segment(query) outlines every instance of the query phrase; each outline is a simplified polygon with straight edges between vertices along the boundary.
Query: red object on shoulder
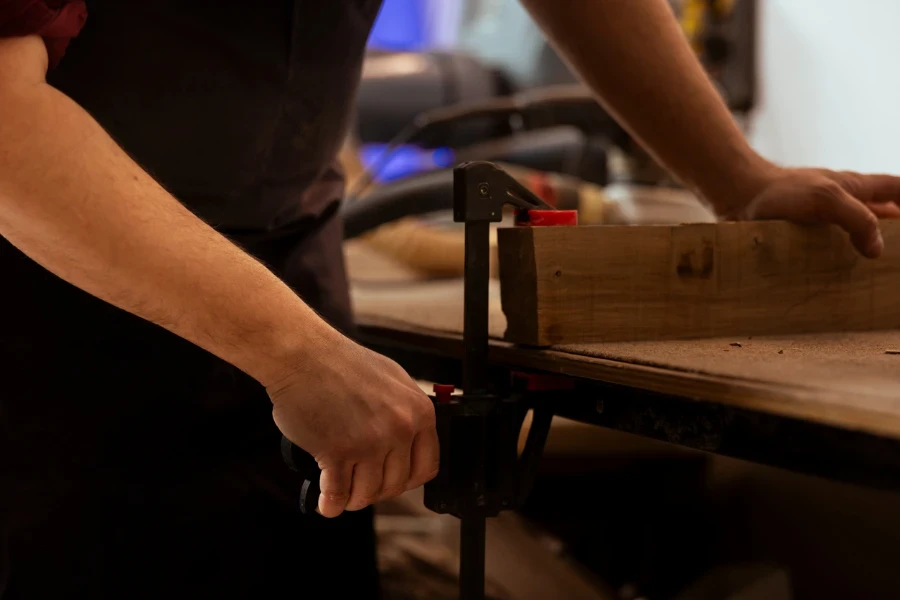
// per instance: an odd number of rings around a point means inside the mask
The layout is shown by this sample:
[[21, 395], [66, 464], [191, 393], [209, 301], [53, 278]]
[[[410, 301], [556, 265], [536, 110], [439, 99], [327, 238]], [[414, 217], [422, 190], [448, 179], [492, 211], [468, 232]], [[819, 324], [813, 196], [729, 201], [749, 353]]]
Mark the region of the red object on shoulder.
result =
[[43, 38], [48, 52], [50, 69], [55, 67], [62, 58], [71, 39], [77, 36], [85, 24], [87, 17], [87, 8], [83, 0], [0, 0], [0, 37], [20, 37], [30, 35], [37, 35]]

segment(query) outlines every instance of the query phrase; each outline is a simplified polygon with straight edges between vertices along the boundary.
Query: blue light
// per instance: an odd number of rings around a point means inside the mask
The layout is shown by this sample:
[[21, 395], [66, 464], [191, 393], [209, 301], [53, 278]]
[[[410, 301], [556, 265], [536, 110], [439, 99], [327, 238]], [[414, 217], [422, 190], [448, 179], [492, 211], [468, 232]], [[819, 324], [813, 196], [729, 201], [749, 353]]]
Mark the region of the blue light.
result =
[[[453, 166], [454, 160], [454, 152], [451, 148], [423, 149], [413, 146], [401, 146], [393, 152], [386, 165], [376, 176], [375, 181], [384, 182], [398, 179], [408, 176], [441, 168], [447, 168]], [[371, 167], [380, 159], [387, 145], [380, 144], [370, 144], [363, 146], [360, 150], [360, 158], [366, 169]]]
[[426, 9], [424, 0], [383, 0], [383, 4], [368, 41], [369, 47], [383, 50], [396, 51], [413, 51], [425, 49], [428, 44], [426, 26]]
[[452, 167], [455, 160], [455, 155], [452, 149], [447, 147], [433, 149], [432, 155], [432, 159], [436, 166], [444, 168]]

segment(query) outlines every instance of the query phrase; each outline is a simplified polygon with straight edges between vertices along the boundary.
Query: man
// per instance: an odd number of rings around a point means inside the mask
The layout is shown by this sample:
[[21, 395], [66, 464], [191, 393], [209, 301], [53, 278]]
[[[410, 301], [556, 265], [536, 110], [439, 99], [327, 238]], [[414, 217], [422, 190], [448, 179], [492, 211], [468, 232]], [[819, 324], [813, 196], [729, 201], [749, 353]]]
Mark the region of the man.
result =
[[[341, 227], [334, 213], [343, 188], [334, 160], [345, 131], [367, 37], [381, 0], [308, 0], [248, 2], [0, 0], [0, 271], [3, 275], [0, 418], [1, 598], [273, 597], [278, 591], [377, 596], [371, 504], [427, 482], [438, 469], [437, 442], [430, 403], [400, 366], [349, 341], [351, 318], [341, 255]], [[655, 156], [726, 217], [828, 221], [844, 227], [861, 253], [875, 259], [883, 247], [875, 215], [895, 216], [900, 180], [890, 177], [779, 168], [750, 150], [689, 49], [665, 0], [524, 0], [524, 4], [603, 102]], [[279, 430], [315, 457], [323, 469], [321, 518], [302, 519], [295, 508], [299, 481], [280, 463]]]

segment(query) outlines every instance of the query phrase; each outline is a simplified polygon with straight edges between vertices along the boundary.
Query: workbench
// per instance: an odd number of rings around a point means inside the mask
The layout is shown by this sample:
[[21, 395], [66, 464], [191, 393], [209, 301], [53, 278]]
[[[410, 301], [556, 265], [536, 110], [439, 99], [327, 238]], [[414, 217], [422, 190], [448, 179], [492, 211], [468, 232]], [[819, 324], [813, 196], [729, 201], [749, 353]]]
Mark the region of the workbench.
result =
[[[882, 331], [573, 345], [542, 349], [518, 346], [502, 340], [506, 322], [500, 306], [498, 281], [491, 281], [489, 364], [494, 375], [523, 370], [562, 375], [578, 383], [573, 390], [559, 392], [552, 408], [557, 415], [682, 446], [836, 480], [885, 489], [900, 489], [900, 331]], [[459, 384], [462, 358], [463, 285], [460, 279], [423, 280], [349, 242], [347, 255], [360, 342], [399, 361], [414, 377], [442, 383]]]

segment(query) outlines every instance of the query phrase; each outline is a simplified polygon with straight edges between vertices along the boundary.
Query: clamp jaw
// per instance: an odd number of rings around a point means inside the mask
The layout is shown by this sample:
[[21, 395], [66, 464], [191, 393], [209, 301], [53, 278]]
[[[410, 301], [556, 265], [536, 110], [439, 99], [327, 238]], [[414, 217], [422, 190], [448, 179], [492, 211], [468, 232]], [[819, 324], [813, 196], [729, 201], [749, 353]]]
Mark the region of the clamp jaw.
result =
[[[572, 388], [572, 380], [544, 375], [513, 373], [509, 381], [495, 386], [488, 375], [490, 254], [490, 224], [502, 221], [504, 205], [516, 208], [516, 226], [574, 225], [577, 219], [576, 211], [557, 211], [496, 165], [488, 162], [461, 163], [454, 171], [453, 200], [454, 220], [465, 224], [464, 310], [462, 393], [457, 395], [453, 385], [436, 385], [431, 399], [434, 403], [440, 449], [440, 470], [436, 477], [425, 485], [425, 506], [434, 512], [457, 516], [461, 522], [460, 569], [460, 598], [466, 600], [484, 600], [486, 518], [497, 516], [501, 511], [518, 508], [530, 493], [553, 417], [552, 408], [543, 401], [557, 390]], [[315, 512], [319, 494], [318, 468], [308, 455], [284, 438], [281, 451], [287, 464], [305, 476], [300, 501], [300, 510], [311, 515]], [[533, 411], [531, 428], [521, 457], [518, 452], [520, 431], [529, 410]]]
[[[518, 507], [530, 491], [553, 414], [544, 408], [526, 375], [517, 376], [502, 386], [492, 386], [488, 376], [490, 251], [490, 223], [502, 221], [504, 205], [510, 204], [516, 209], [516, 224], [528, 224], [531, 211], [554, 211], [552, 207], [494, 164], [486, 162], [461, 163], [454, 171], [454, 221], [465, 223], [463, 394], [451, 396], [452, 386], [435, 386], [435, 407], [442, 466], [437, 476], [425, 486], [425, 506], [434, 512], [454, 514], [464, 522], [497, 516], [501, 511]], [[519, 435], [526, 413], [534, 408], [533, 422], [523, 455], [518, 457]]]

